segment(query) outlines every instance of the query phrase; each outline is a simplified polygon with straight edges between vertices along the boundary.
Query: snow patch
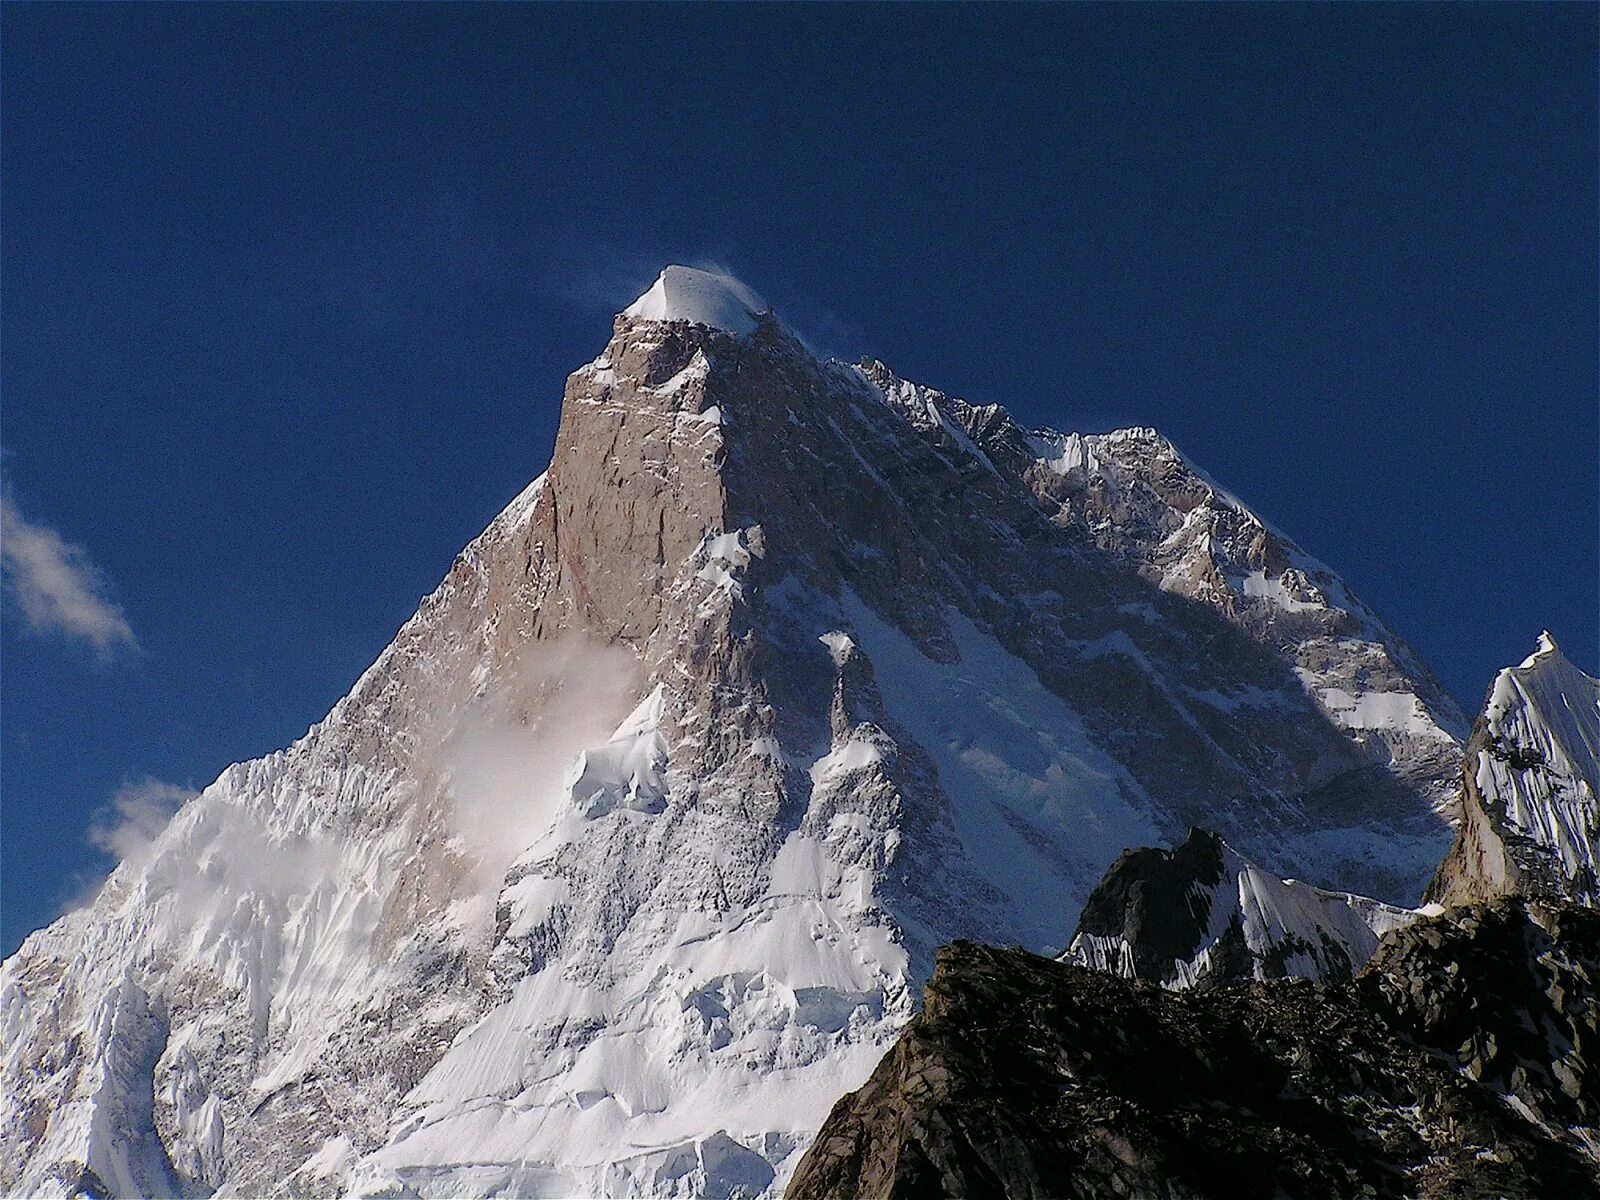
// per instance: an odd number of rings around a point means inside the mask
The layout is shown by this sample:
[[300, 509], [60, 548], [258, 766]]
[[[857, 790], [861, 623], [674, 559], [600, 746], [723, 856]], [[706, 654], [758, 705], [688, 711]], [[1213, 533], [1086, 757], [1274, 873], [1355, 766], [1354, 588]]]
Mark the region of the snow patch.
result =
[[1382, 692], [1376, 691], [1355, 695], [1340, 688], [1327, 688], [1320, 692], [1321, 703], [1340, 726], [1353, 730], [1389, 730], [1405, 732], [1422, 738], [1452, 743], [1456, 740], [1434, 722], [1418, 697], [1407, 691]]
[[761, 527], [757, 525], [722, 533], [706, 533], [695, 555], [702, 564], [695, 573], [695, 578], [712, 584], [712, 592], [701, 605], [700, 614], [704, 618], [712, 611], [711, 601], [721, 594], [736, 600], [743, 599], [744, 589], [739, 577], [754, 557], [762, 557]]
[[1244, 576], [1240, 584], [1243, 594], [1249, 597], [1265, 599], [1286, 612], [1312, 611], [1325, 608], [1324, 604], [1299, 598], [1285, 581], [1287, 575], [1276, 577], [1268, 577], [1265, 571], [1257, 570]]

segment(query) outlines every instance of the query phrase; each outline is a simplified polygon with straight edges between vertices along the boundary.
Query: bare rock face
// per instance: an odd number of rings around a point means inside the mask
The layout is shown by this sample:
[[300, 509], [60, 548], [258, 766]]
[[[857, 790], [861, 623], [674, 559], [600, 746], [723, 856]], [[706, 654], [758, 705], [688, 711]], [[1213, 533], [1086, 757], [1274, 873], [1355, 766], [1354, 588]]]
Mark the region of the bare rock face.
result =
[[1460, 780], [1462, 817], [1457, 840], [1430, 885], [1428, 899], [1446, 905], [1480, 902], [1511, 894], [1549, 902], [1567, 901], [1600, 906], [1600, 683], [1569, 663], [1547, 632], [1529, 659], [1498, 674], [1467, 747]]
[[[1448, 708], [1391, 636], [1322, 574], [1289, 598], [1216, 559], [1229, 595], [1174, 584], [1137, 550], [1188, 500], [1247, 531], [1255, 519], [1167, 452], [1115, 462], [1132, 507], [1087, 510], [1060, 464], [1064, 435], [1023, 433], [1001, 409], [977, 409], [867, 367], [818, 362], [742, 286], [683, 271], [619, 316], [605, 352], [569, 377], [550, 467], [469, 546], [348, 696], [291, 748], [226, 770], [142, 856], [121, 865], [92, 905], [35, 934], [0, 972], [0, 1190], [41, 1194], [750, 1195], [779, 1190], [840, 1090], [859, 1084], [912, 1016], [940, 943], [967, 937], [1054, 951], [1105, 869], [1126, 846], [1176, 843], [1201, 823], [1268, 870], [1411, 903], [1448, 840], [1431, 746], [1450, 741]], [[1313, 646], [1341, 671], [1385, 681], [1335, 702], [1307, 672]]]
[[1123, 852], [1091, 894], [1063, 960], [1176, 989], [1289, 977], [1334, 981], [1351, 978], [1371, 958], [1384, 934], [1413, 922], [1421, 914], [1347, 893], [1332, 892], [1270, 875], [1244, 858], [1215, 835], [1195, 828], [1185, 843], [1173, 852], [1151, 847]]
[[786, 1193], [797, 1200], [853, 1197], [1328, 1197], [1586, 1197], [1600, 1195], [1595, 1082], [1589, 1066], [1599, 1033], [1600, 918], [1587, 909], [1536, 910], [1505, 902], [1421, 921], [1391, 939], [1359, 980], [1336, 986], [1289, 980], [1179, 993], [1011, 950], [956, 944], [942, 951], [920, 1014], [863, 1088], [837, 1104]]

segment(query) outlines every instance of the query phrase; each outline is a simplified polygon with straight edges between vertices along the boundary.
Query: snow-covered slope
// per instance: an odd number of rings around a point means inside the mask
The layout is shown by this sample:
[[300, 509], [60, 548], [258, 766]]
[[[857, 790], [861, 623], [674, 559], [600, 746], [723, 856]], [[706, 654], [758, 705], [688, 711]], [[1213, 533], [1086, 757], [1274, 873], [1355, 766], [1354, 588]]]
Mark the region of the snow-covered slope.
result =
[[1213, 834], [1197, 829], [1174, 852], [1153, 848], [1129, 850], [1118, 859], [1089, 898], [1077, 931], [1061, 960], [1131, 978], [1147, 979], [1173, 989], [1273, 978], [1349, 979], [1372, 957], [1383, 934], [1409, 924], [1423, 914], [1347, 893], [1332, 892], [1271, 875], [1254, 865]]
[[1430, 897], [1446, 904], [1486, 901], [1510, 893], [1600, 907], [1600, 683], [1572, 665], [1546, 631], [1526, 661], [1497, 675], [1470, 741], [1461, 775], [1462, 821], [1458, 839], [1431, 886]]
[[[615, 326], [602, 355], [569, 377], [551, 466], [472, 543], [345, 700], [288, 750], [226, 770], [137, 861], [123, 863], [93, 905], [34, 935], [0, 972], [0, 1190], [123, 1194], [725, 1195], [779, 1188], [835, 1098], [860, 1083], [909, 1017], [938, 945], [958, 937], [1046, 948], [1074, 926], [1097, 878], [1127, 844], [1177, 843], [1194, 823], [1215, 829], [1264, 869], [1410, 903], [1449, 838], [1422, 758], [1383, 759], [1300, 682], [1298, 643], [1158, 581], [1085, 535], [1037, 482], [1040, 454], [1002, 411], [914, 403], [922, 392], [873, 370], [820, 362], [728, 281], [680, 292], [671, 269]], [[1394, 675], [1422, 697], [1430, 685], [1394, 657]]]

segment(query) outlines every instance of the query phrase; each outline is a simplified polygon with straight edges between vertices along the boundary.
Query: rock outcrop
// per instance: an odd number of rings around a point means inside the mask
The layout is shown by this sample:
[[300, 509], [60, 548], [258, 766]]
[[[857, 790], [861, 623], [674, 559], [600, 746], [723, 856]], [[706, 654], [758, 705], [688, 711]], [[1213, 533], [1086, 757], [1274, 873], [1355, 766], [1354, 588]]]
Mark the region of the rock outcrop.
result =
[[1333, 892], [1273, 876], [1245, 859], [1215, 835], [1196, 828], [1176, 851], [1148, 848], [1124, 851], [1091, 894], [1063, 960], [1176, 989], [1287, 977], [1335, 981], [1350, 978], [1371, 959], [1383, 934], [1411, 923], [1420, 913], [1347, 893]]
[[837, 1104], [790, 1184], [792, 1200], [907, 1197], [1162, 1197], [1227, 1200], [1258, 1197], [1580, 1198], [1600, 1195], [1597, 1089], [1592, 1064], [1600, 1031], [1600, 914], [1575, 906], [1553, 909], [1507, 901], [1421, 920], [1389, 939], [1360, 978], [1337, 986], [1294, 979], [1180, 992], [1015, 951], [959, 943], [942, 951], [920, 1014], [863, 1088]]

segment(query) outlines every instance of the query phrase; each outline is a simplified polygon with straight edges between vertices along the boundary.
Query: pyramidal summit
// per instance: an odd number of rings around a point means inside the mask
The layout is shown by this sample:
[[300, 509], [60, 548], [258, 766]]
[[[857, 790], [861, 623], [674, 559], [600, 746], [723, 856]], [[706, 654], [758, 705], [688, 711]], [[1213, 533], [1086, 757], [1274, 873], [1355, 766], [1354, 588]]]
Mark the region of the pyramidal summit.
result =
[[1593, 729], [1556, 699], [1582, 690], [1552, 648], [1502, 677], [1475, 732], [1417, 655], [1323, 563], [1229, 494], [1156, 430], [1054, 431], [902, 378], [881, 361], [821, 361], [739, 280], [672, 265], [615, 319], [609, 343], [568, 378], [550, 461], [466, 549], [343, 699], [287, 749], [227, 768], [88, 904], [32, 935], [0, 973], [0, 1192], [60, 1196], [779, 1196], [794, 1178], [829, 1195], [875, 1187], [862, 1171], [891, 1123], [886, 1110], [829, 1113], [907, 1057], [899, 1040], [950, 1009], [928, 998], [957, 965], [950, 943], [1019, 948], [1018, 986], [1064, 996], [1080, 976], [1169, 999], [1296, 973], [1332, 987], [1383, 956], [1452, 905], [1531, 894], [1595, 902]]

